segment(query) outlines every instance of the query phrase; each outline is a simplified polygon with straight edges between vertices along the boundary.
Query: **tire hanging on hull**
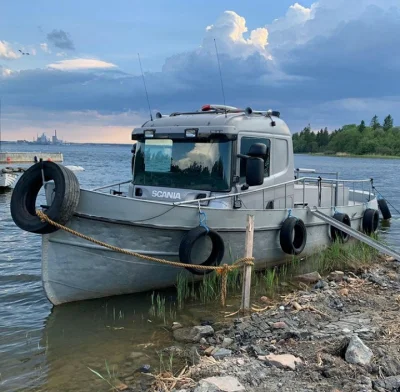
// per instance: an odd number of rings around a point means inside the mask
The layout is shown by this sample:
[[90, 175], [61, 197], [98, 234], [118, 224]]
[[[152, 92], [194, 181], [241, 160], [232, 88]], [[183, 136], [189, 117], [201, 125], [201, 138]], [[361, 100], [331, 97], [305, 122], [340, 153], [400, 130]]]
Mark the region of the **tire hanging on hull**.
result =
[[196, 265], [192, 260], [192, 252], [195, 242], [201, 238], [208, 236], [212, 243], [212, 248], [211, 253], [205, 261], [198, 265], [209, 266], [219, 266], [224, 256], [225, 247], [223, 239], [216, 231], [209, 229], [207, 230], [204, 226], [199, 226], [192, 229], [185, 235], [180, 244], [179, 251], [179, 258], [182, 263], [186, 263], [193, 264], [193, 268], [186, 267], [186, 269], [195, 275], [205, 275], [213, 271], [211, 270], [204, 270], [195, 267]]
[[384, 220], [387, 220], [391, 219], [392, 216], [390, 211], [387, 205], [387, 203], [385, 199], [378, 199], [378, 206]]
[[[344, 243], [348, 241], [350, 237], [350, 235], [331, 225], [330, 230], [331, 237], [333, 241], [338, 240]], [[351, 227], [351, 221], [348, 215], [344, 213], [342, 213], [336, 212], [333, 216], [333, 218], [337, 220], [341, 223]]]
[[281, 227], [280, 232], [280, 242], [281, 248], [285, 253], [293, 255], [297, 255], [301, 253], [304, 249], [307, 241], [307, 231], [304, 222], [300, 219], [291, 216], [291, 217], [286, 218]]
[[378, 211], [374, 209], [369, 208], [367, 209], [366, 209], [363, 215], [362, 224], [362, 228], [364, 232], [368, 235], [375, 233], [378, 227], [379, 221], [379, 215]]
[[57, 231], [58, 229], [46, 222], [42, 222], [36, 214], [36, 200], [39, 192], [43, 185], [43, 179], [45, 182], [54, 181], [55, 185], [51, 204], [46, 211], [49, 218], [60, 224], [65, 225], [73, 215], [79, 202], [80, 193], [80, 189], [78, 180], [73, 172], [64, 166], [48, 161], [37, 163], [29, 168], [20, 178], [13, 191], [10, 206], [11, 214], [15, 224], [23, 230], [38, 234], [47, 234]]

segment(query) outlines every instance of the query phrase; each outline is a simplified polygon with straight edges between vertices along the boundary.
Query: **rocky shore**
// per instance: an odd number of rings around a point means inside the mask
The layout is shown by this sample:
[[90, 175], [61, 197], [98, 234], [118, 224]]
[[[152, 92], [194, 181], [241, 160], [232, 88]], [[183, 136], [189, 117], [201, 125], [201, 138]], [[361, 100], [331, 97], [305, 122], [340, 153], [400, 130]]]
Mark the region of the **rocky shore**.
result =
[[[228, 316], [223, 323], [207, 323], [197, 326], [187, 326], [176, 323], [170, 328], [177, 344], [164, 350], [175, 358], [184, 358], [188, 364], [178, 375], [167, 372], [156, 375], [146, 375], [149, 391], [197, 392], [276, 391], [304, 392], [308, 391], [335, 392], [400, 391], [400, 263], [387, 259], [382, 259], [373, 266], [357, 273], [336, 271], [321, 279], [318, 274], [309, 274], [302, 277], [302, 281], [308, 280], [308, 286], [276, 300], [263, 297], [258, 300], [259, 310], [246, 317]], [[126, 390], [130, 389], [131, 385], [126, 385]]]

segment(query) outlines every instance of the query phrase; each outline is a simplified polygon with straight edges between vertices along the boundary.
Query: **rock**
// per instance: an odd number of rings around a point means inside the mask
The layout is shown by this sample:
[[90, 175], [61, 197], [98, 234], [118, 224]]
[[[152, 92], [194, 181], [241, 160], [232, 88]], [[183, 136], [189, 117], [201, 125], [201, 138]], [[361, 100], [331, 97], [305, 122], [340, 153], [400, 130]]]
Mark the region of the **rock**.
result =
[[215, 349], [215, 347], [213, 346], [211, 346], [207, 348], [204, 352], [204, 354], [210, 356]]
[[263, 295], [260, 299], [260, 301], [266, 304], [270, 304], [271, 302], [271, 301], [268, 297], [264, 296]]
[[199, 342], [201, 345], [206, 345], [207, 344], [207, 340], [205, 338], [201, 338]]
[[338, 282], [342, 281], [344, 277], [344, 272], [342, 271], [334, 271], [330, 273], [327, 278], [329, 281], [333, 281]]
[[376, 391], [381, 392], [386, 392], [390, 391], [391, 392], [395, 392], [399, 390], [400, 386], [400, 375], [396, 375], [398, 376], [392, 376], [381, 379], [379, 379], [373, 382], [373, 386]]
[[233, 343], [233, 339], [225, 337], [223, 340], [222, 345], [223, 348], [227, 348], [228, 347]]
[[323, 280], [319, 280], [314, 286], [313, 288], [317, 290], [319, 289], [323, 289], [327, 287], [328, 285], [328, 283]]
[[285, 307], [284, 306], [280, 306], [279, 309], [279, 310], [284, 311], [285, 309]]
[[[292, 370], [296, 370], [296, 364], [301, 364], [302, 360], [290, 354], [280, 354], [276, 355], [274, 354], [270, 354], [264, 357], [267, 362], [272, 365], [282, 369], [288, 368]], [[259, 359], [261, 358], [260, 356]]]
[[174, 339], [180, 342], [189, 343], [195, 343], [199, 342], [201, 338], [210, 336], [214, 335], [214, 330], [211, 326], [207, 325], [205, 326], [196, 326], [192, 328], [188, 327], [185, 327], [174, 330], [173, 333]]
[[310, 273], [308, 273], [294, 277], [295, 280], [308, 284], [312, 284], [317, 282], [322, 279], [321, 278], [320, 274], [316, 271]]
[[171, 326], [172, 331], [176, 330], [177, 329], [183, 328], [183, 327], [180, 323], [176, 322], [173, 322], [172, 327]]
[[228, 356], [231, 356], [232, 352], [231, 350], [224, 348], [219, 348], [211, 354], [216, 359], [222, 359]]
[[145, 373], [149, 373], [151, 369], [151, 366], [147, 364], [143, 365], [137, 370], [140, 372]]
[[351, 338], [345, 354], [345, 359], [348, 363], [362, 365], [367, 365], [370, 363], [373, 353], [369, 347], [367, 347], [357, 335], [353, 335]]
[[220, 389], [216, 386], [203, 380], [202, 379], [199, 383], [199, 384], [194, 390], [194, 392], [220, 392]]
[[270, 326], [274, 329], [283, 329], [287, 328], [287, 324], [286, 323], [282, 321], [279, 321], [274, 323]]
[[137, 359], [143, 357], [145, 357], [145, 354], [142, 352], [132, 352], [129, 354], [129, 358], [132, 359]]
[[[245, 388], [240, 383], [237, 378], [230, 376], [224, 376], [222, 377], [210, 377], [203, 380], [202, 379], [200, 383], [206, 383], [213, 386], [217, 387], [216, 391], [227, 392], [238, 392], [245, 391]], [[209, 391], [213, 391], [212, 388], [211, 390], [207, 390], [207, 392]]]
[[350, 291], [346, 288], [341, 288], [343, 289], [339, 290], [339, 295], [344, 296], [348, 296], [349, 292]]

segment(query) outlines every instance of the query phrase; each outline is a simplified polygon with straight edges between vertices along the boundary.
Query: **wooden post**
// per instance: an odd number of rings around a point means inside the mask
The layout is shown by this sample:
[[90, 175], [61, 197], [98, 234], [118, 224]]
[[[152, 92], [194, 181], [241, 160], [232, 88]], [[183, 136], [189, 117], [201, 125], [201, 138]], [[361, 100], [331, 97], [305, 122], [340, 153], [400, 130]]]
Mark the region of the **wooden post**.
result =
[[[251, 280], [252, 270], [252, 265], [245, 265], [244, 269], [243, 278], [242, 294], [242, 298], [241, 311], [249, 311], [250, 309]], [[244, 257], [253, 257], [253, 250], [254, 228], [254, 215], [247, 215], [246, 235], [245, 240], [245, 253]]]

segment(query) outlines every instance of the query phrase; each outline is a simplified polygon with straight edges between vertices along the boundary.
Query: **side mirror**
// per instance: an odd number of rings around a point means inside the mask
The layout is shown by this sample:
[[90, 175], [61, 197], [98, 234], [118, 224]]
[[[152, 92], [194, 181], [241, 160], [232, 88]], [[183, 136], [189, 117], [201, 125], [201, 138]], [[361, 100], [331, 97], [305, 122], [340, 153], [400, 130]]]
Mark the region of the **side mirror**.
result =
[[252, 157], [257, 157], [262, 158], [266, 156], [267, 152], [267, 146], [263, 143], [255, 143], [251, 145], [247, 154], [248, 155]]
[[264, 160], [261, 158], [250, 158], [246, 160], [246, 181], [247, 185], [252, 186], [262, 185], [264, 181]]

